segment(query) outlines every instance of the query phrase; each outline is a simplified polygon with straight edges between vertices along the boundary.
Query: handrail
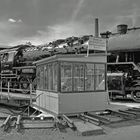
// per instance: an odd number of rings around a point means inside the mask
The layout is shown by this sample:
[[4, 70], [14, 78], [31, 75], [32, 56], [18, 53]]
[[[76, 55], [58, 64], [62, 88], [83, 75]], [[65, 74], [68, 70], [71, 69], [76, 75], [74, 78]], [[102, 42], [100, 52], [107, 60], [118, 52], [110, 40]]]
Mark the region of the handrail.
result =
[[128, 62], [119, 62], [115, 63], [117, 62], [111, 63], [106, 64], [109, 65], [114, 65], [114, 64], [118, 65], [131, 64], [135, 67], [133, 68], [136, 68], [140, 73], [140, 68], [132, 61]]
[[[13, 88], [9, 88], [9, 90], [22, 91], [23, 89], [19, 88], [21, 89]], [[7, 88], [2, 87], [2, 89], [0, 86], [0, 89], [8, 90], [8, 86]], [[24, 89], [25, 92], [26, 91], [31, 91], [28, 89]], [[35, 92], [37, 90], [32, 90], [32, 92]]]
[[[26, 82], [22, 82], [22, 83], [26, 83], [30, 85], [26, 88], [28, 89], [23, 89], [21, 87], [17, 88], [14, 88], [10, 87], [10, 84], [15, 83], [19, 83], [17, 82], [9, 82], [8, 80], [7, 85], [7, 87], [2, 86], [2, 80], [1, 82], [0, 89], [1, 93], [3, 90], [7, 90], [8, 94], [10, 91], [23, 91], [24, 90], [25, 92], [29, 92], [31, 94], [36, 91], [35, 90], [34, 88], [33, 90], [32, 83], [27, 82], [29, 83]], [[31, 90], [31, 88], [32, 88], [32, 89]]]

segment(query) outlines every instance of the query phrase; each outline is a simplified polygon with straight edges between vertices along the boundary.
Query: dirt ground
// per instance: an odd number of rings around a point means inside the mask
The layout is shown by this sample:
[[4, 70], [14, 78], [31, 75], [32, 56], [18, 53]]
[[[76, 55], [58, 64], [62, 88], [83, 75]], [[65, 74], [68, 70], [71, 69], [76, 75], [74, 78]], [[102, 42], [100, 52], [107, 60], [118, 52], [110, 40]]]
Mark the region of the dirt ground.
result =
[[[103, 128], [104, 132], [103, 134], [93, 135], [87, 136], [83, 136], [76, 131], [72, 130], [69, 128], [61, 130], [57, 128], [51, 129], [21, 129], [18, 133], [15, 128], [11, 129], [10, 128], [7, 132], [3, 132], [2, 128], [0, 128], [0, 140], [140, 140], [140, 119], [136, 119], [138, 120], [132, 120], [115, 123], [107, 125], [101, 126]], [[0, 116], [7, 116], [7, 112], [9, 115], [10, 111], [7, 110], [0, 108]]]
[[125, 122], [111, 125], [107, 126], [103, 126], [104, 130], [104, 132], [103, 134], [87, 136], [82, 136], [76, 131], [74, 131], [69, 128], [64, 131], [57, 129], [30, 129], [22, 130], [19, 132], [18, 132], [14, 129], [10, 130], [7, 132], [3, 132], [1, 128], [0, 131], [0, 140], [139, 140], [140, 138], [140, 120], [134, 121], [133, 120], [131, 121]]

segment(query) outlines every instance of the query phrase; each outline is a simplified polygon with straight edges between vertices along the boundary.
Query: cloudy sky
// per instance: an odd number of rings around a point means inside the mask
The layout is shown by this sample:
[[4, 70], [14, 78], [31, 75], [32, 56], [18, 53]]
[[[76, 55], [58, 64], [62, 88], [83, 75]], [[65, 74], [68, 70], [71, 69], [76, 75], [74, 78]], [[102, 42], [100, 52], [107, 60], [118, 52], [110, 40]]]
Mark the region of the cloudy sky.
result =
[[123, 23], [127, 24], [132, 27], [133, 26], [140, 26], [140, 0], [0, 0], [0, 46], [11, 45], [16, 45], [22, 43], [28, 42], [29, 41], [33, 44], [42, 44], [52, 40], [63, 38], [71, 36], [79, 36], [83, 35], [94, 34], [94, 19], [99, 17], [100, 27], [100, 32], [107, 31], [105, 30], [116, 31], [116, 25]]

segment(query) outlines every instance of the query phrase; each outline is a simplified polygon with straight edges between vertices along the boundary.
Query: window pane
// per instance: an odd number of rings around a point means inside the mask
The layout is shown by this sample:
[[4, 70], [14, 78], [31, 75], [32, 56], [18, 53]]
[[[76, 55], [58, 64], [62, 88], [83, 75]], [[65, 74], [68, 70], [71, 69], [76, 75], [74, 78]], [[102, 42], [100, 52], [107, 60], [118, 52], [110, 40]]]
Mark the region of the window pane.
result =
[[41, 74], [40, 79], [40, 89], [43, 89], [44, 81], [44, 67], [41, 67], [40, 76]]
[[9, 55], [8, 62], [12, 62], [14, 58], [15, 53], [13, 52], [9, 53]]
[[97, 90], [105, 90], [105, 64], [95, 64], [95, 68], [96, 82], [96, 87], [95, 85], [96, 89]]
[[63, 92], [72, 91], [72, 65], [73, 64], [64, 62], [62, 63], [61, 64], [61, 91]]
[[53, 73], [52, 64], [49, 64], [48, 67], [48, 90], [52, 90], [53, 88]]
[[57, 81], [58, 69], [58, 64], [57, 63], [53, 63], [53, 91], [57, 91], [57, 83], [58, 79]]
[[73, 70], [74, 76], [73, 78], [74, 82], [74, 91], [84, 91], [84, 65], [82, 64], [74, 64], [74, 70], [73, 68], [74, 72]]
[[47, 64], [44, 68], [44, 80], [45, 78], [44, 83], [44, 89], [48, 89], [48, 69]]
[[37, 80], [37, 89], [40, 89], [40, 68], [37, 68], [37, 72], [36, 76]]
[[94, 77], [95, 79], [94, 70], [94, 64], [86, 64], [85, 69], [85, 90], [88, 91], [94, 91]]
[[44, 83], [43, 81], [44, 77], [43, 79], [44, 75], [44, 69], [43, 68], [45, 67], [39, 67], [41, 68], [37, 68], [37, 88], [39, 89], [43, 89], [43, 85]]
[[108, 75], [107, 78], [108, 86], [108, 90], [124, 90], [122, 88], [122, 84], [123, 80], [122, 79], [122, 75]]

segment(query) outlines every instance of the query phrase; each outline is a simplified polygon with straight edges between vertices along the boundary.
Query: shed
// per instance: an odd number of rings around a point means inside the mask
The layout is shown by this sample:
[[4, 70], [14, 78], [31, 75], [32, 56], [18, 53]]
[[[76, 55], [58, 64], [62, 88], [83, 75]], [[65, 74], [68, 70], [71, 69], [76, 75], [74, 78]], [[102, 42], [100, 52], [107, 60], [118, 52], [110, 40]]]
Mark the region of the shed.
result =
[[83, 54], [71, 54], [55, 55], [35, 62], [37, 69], [36, 78], [37, 76], [37, 88], [36, 92], [37, 96], [36, 105], [37, 106], [45, 110], [53, 113], [57, 115], [77, 113], [79, 113], [91, 111], [104, 110], [108, 105], [108, 95], [106, 85], [106, 68], [107, 58], [105, 53], [93, 53], [95, 54], [90, 54], [88, 57]]

